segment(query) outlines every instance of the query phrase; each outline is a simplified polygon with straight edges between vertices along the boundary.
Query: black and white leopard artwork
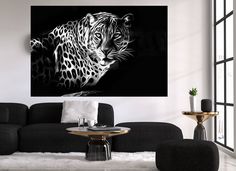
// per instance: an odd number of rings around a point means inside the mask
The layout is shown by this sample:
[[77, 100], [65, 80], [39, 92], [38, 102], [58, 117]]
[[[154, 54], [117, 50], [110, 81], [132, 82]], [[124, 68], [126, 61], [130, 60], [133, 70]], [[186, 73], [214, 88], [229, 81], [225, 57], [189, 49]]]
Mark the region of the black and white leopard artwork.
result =
[[59, 25], [47, 34], [36, 38], [31, 38], [30, 44], [31, 46], [31, 80], [33, 84], [42, 87], [40, 88], [48, 87], [52, 87], [52, 89], [65, 90], [72, 96], [84, 96], [96, 93], [96, 90], [91, 90], [87, 91], [88, 88], [96, 85], [100, 80], [111, 68], [111, 66], [117, 62], [121, 62], [129, 59], [132, 55], [133, 50], [128, 46], [132, 42], [130, 34], [130, 30], [133, 18], [133, 14], [129, 13], [120, 18], [114, 14], [105, 12], [93, 13], [95, 14], [87, 13], [81, 20], [69, 21], [65, 24]]

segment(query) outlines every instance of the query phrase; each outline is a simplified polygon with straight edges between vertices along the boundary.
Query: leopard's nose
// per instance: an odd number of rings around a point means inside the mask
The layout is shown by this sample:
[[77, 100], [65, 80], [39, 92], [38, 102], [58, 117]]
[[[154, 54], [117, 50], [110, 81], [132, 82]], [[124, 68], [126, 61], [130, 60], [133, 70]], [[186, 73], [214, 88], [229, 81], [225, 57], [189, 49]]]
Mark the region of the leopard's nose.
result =
[[111, 49], [107, 48], [105, 49], [102, 50], [102, 51], [106, 58], [108, 55], [111, 51]]

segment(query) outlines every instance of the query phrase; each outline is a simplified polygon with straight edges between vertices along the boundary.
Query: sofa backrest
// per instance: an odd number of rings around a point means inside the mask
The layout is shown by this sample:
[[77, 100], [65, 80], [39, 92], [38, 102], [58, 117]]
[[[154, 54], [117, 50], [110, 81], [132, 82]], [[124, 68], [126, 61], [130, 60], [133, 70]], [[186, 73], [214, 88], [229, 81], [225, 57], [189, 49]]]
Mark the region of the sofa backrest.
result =
[[112, 148], [114, 151], [125, 152], [129, 152], [150, 151], [156, 151], [158, 144], [165, 142], [163, 141], [174, 140], [182, 140], [183, 138], [182, 132], [180, 128], [174, 125], [169, 123], [155, 122], [128, 122], [124, 123], [120, 123], [115, 126], [126, 127], [132, 128], [131, 129], [131, 131], [127, 134], [113, 137], [112, 142]]
[[19, 103], [0, 103], [0, 106], [4, 108], [8, 108], [7, 109], [9, 112], [8, 122], [6, 123], [13, 124], [22, 125], [22, 126], [26, 124], [27, 117], [28, 111], [28, 107], [26, 105]]
[[[60, 123], [61, 119], [63, 103], [39, 103], [31, 106], [29, 110], [28, 124], [43, 123]], [[98, 123], [112, 126], [114, 125], [114, 113], [113, 108], [111, 105], [103, 103], [99, 103], [98, 112]]]

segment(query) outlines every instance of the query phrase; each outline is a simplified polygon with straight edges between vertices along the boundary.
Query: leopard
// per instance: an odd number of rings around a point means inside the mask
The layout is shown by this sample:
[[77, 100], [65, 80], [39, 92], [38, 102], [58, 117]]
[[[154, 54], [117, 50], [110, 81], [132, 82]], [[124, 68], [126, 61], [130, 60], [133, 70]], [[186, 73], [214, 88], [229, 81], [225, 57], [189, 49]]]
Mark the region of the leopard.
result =
[[132, 55], [133, 50], [128, 45], [133, 41], [131, 38], [131, 28], [133, 20], [133, 14], [131, 13], [125, 14], [122, 18], [114, 14], [106, 12], [99, 12], [97, 13], [87, 13], [82, 19], [68, 22], [57, 26], [46, 34], [35, 38], [31, 38], [30, 42], [31, 52], [31, 81], [36, 85], [44, 87], [45, 86], [55, 86], [55, 88], [64, 89], [69, 91], [72, 90], [81, 91], [89, 87], [92, 87], [98, 84], [101, 79], [112, 67], [117, 62], [127, 61]]

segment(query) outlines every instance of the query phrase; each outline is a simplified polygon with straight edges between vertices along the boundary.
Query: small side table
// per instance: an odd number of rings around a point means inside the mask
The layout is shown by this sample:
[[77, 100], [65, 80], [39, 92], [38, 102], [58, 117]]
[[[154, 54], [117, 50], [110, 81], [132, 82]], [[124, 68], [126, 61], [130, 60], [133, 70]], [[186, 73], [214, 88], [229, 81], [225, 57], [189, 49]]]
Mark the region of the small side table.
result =
[[207, 140], [205, 127], [203, 126], [203, 122], [211, 117], [213, 117], [219, 114], [218, 112], [189, 112], [185, 111], [181, 113], [186, 116], [187, 116], [196, 121], [197, 121], [197, 125], [194, 130], [194, 140]]
[[109, 137], [126, 134], [130, 131], [130, 128], [124, 127], [116, 127], [121, 129], [117, 130], [117, 131], [110, 130], [104, 131], [92, 131], [87, 129], [87, 127], [70, 127], [72, 128], [67, 128], [68, 133], [75, 135], [87, 137], [91, 138], [90, 139], [88, 142], [87, 150], [86, 155], [86, 159], [92, 161], [101, 161], [110, 160], [111, 158], [111, 148], [109, 143], [107, 140], [108, 136]]

